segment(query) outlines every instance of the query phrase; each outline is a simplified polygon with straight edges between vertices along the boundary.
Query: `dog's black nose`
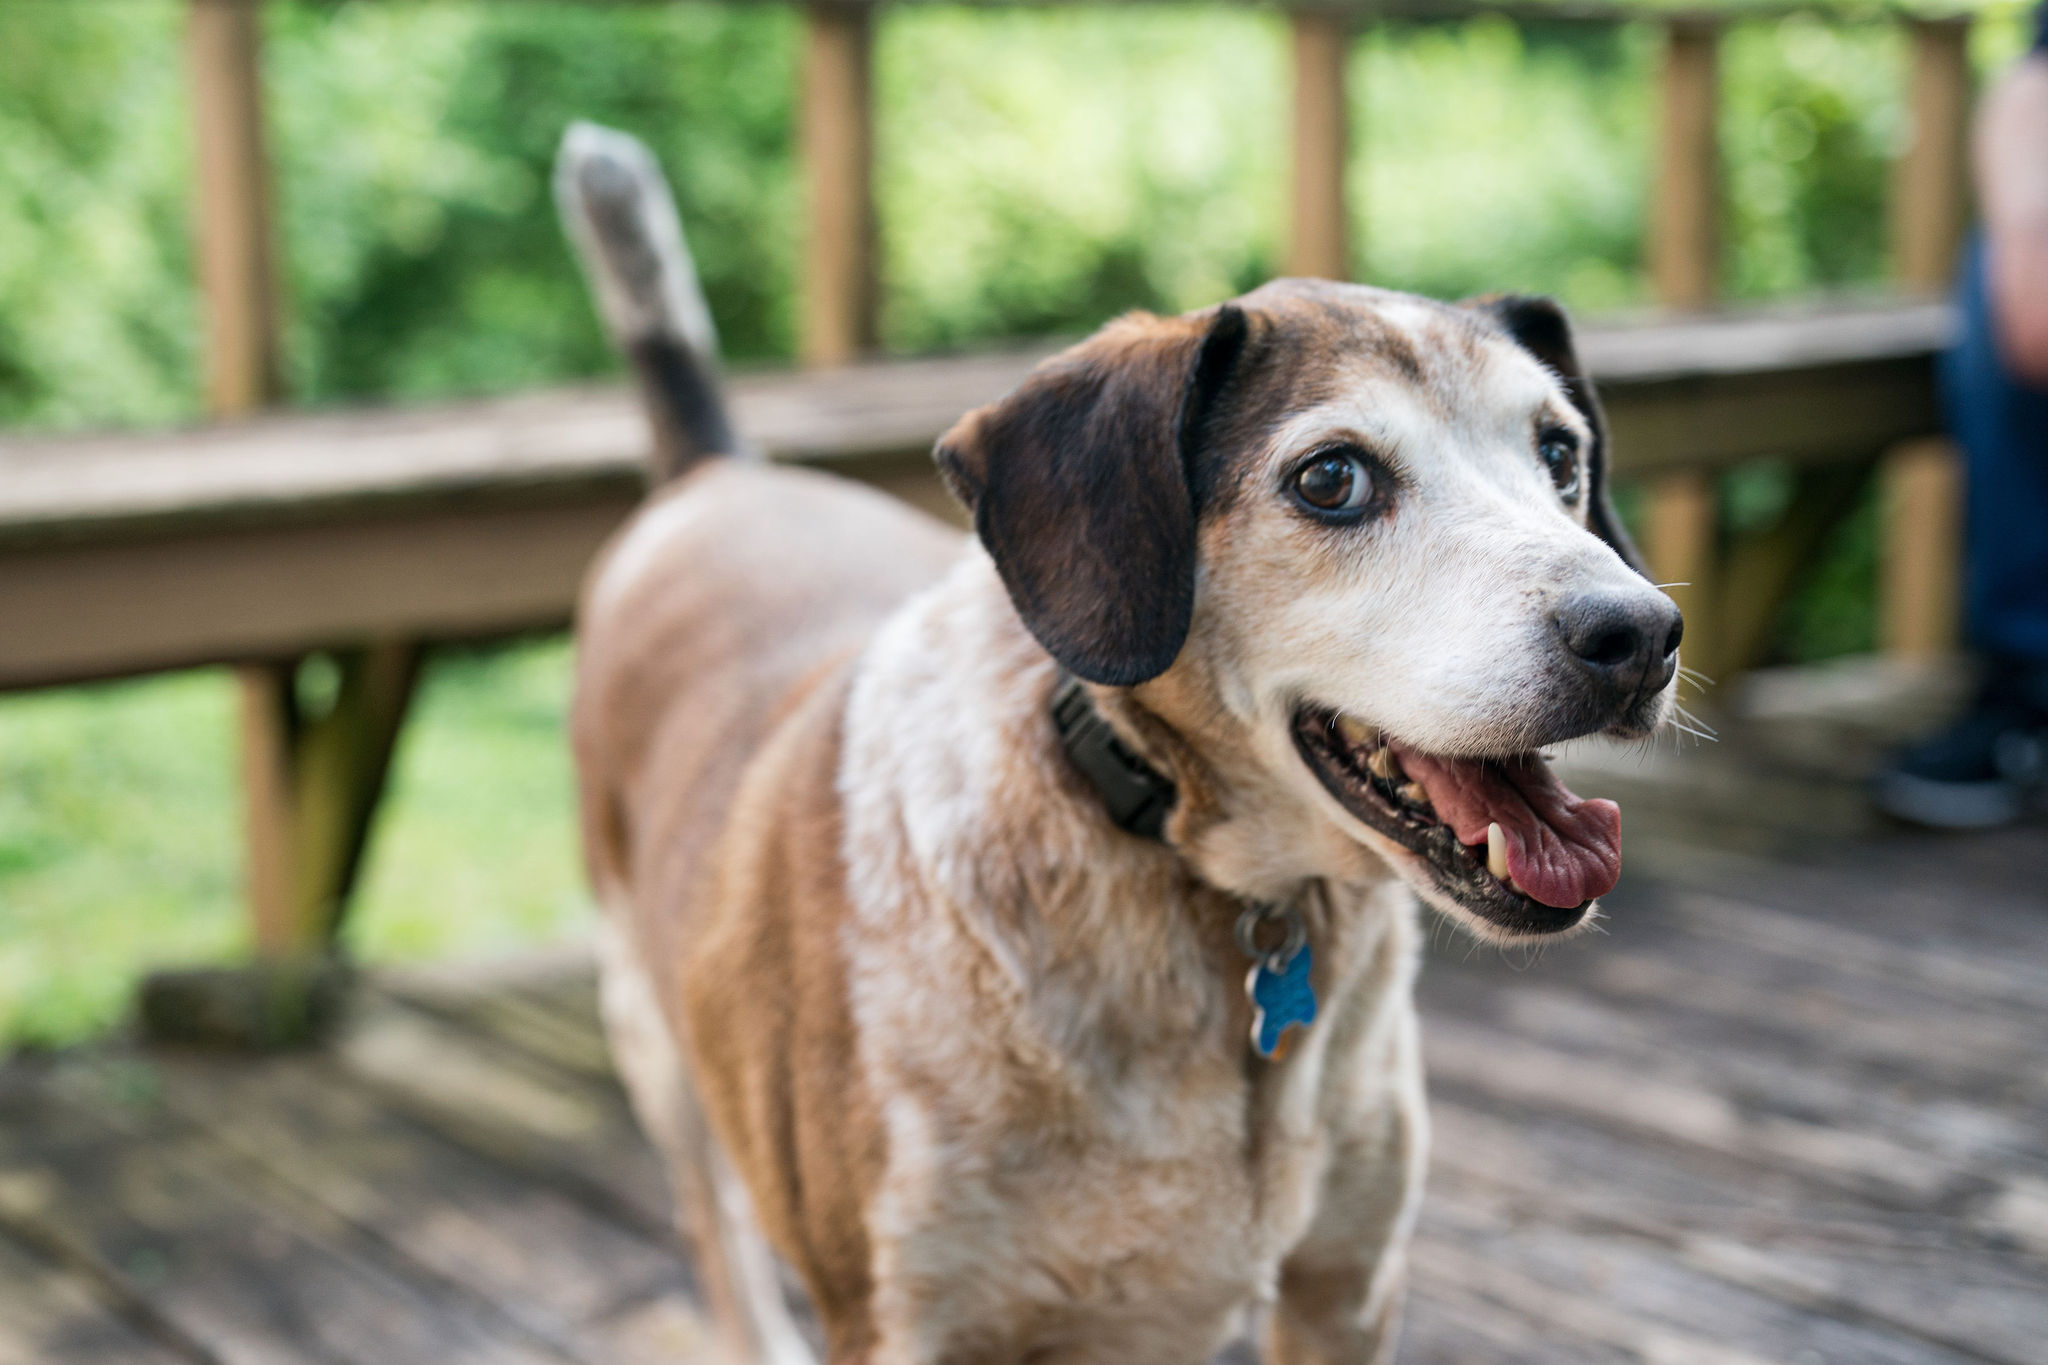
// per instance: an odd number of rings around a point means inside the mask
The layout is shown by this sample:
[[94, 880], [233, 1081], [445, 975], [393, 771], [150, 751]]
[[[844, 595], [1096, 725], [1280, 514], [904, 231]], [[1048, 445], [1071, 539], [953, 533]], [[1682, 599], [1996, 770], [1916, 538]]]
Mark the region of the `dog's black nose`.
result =
[[1675, 604], [1661, 594], [1624, 596], [1588, 595], [1566, 600], [1557, 615], [1557, 626], [1568, 653], [1583, 670], [1625, 697], [1660, 691], [1673, 677], [1683, 630], [1683, 617]]

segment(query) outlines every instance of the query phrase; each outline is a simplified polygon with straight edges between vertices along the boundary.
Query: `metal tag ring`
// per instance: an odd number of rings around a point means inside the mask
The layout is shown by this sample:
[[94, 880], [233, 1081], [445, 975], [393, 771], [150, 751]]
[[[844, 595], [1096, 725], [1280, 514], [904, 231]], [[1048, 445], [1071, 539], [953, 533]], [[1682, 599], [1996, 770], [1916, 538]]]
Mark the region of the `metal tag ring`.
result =
[[[1306, 926], [1298, 908], [1291, 906], [1284, 907], [1255, 902], [1247, 905], [1236, 920], [1235, 937], [1239, 948], [1247, 957], [1264, 963], [1270, 971], [1283, 973], [1308, 940]], [[1265, 925], [1277, 921], [1282, 929], [1282, 939], [1279, 946], [1269, 949], [1258, 943], [1259, 931]]]

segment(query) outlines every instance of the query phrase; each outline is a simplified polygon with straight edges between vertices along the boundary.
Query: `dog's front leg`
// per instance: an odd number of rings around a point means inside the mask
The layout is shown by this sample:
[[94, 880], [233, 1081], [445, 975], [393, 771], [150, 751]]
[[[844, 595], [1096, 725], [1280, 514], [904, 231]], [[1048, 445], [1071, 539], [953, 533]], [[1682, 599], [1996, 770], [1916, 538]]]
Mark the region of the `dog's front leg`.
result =
[[1267, 1365], [1388, 1365], [1393, 1359], [1405, 1283], [1405, 1262], [1400, 1248], [1390, 1248], [1374, 1263], [1311, 1264], [1296, 1257], [1282, 1267], [1277, 1305], [1271, 1319], [1266, 1355]]
[[1393, 1358], [1406, 1277], [1406, 1246], [1418, 1212], [1427, 1159], [1428, 1135], [1416, 1025], [1412, 1010], [1404, 1008], [1397, 1015], [1383, 1067], [1347, 1068], [1364, 1093], [1354, 1093], [1350, 1121], [1340, 1125], [1316, 1210], [1305, 1235], [1281, 1261], [1266, 1354], [1269, 1365], [1387, 1365]]

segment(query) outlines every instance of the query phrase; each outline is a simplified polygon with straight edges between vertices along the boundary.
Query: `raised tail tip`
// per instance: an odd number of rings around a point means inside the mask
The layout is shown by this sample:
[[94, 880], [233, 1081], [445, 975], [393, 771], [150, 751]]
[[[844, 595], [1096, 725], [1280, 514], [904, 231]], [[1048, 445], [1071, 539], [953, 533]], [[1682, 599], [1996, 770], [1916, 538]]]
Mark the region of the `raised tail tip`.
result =
[[717, 339], [666, 179], [647, 146], [628, 134], [579, 120], [566, 130], [557, 158], [554, 182], [559, 212], [582, 261], [609, 331], [621, 347], [660, 333], [711, 356], [717, 355]]
[[717, 338], [667, 181], [650, 150], [632, 135], [579, 120], [566, 130], [556, 160], [554, 187], [559, 213], [580, 260], [612, 342], [634, 363], [655, 432], [656, 477], [667, 478], [706, 456], [735, 450], [717, 379]]

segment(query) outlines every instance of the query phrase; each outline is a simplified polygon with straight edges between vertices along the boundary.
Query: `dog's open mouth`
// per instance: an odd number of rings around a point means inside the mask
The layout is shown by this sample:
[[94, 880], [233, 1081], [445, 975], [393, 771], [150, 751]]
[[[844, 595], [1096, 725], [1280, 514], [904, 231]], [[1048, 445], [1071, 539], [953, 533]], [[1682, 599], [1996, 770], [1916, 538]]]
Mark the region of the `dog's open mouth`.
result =
[[1579, 799], [1551, 772], [1546, 761], [1533, 752], [1497, 758], [1451, 759], [1420, 753], [1351, 716], [1308, 704], [1295, 712], [1294, 741], [1313, 773], [1353, 817], [1418, 856], [1438, 892], [1472, 914], [1514, 935], [1559, 933], [1580, 924], [1594, 899], [1612, 890], [1620, 870], [1620, 810], [1612, 801]]

